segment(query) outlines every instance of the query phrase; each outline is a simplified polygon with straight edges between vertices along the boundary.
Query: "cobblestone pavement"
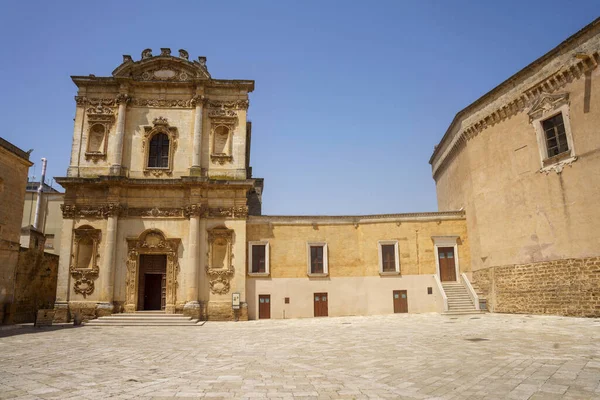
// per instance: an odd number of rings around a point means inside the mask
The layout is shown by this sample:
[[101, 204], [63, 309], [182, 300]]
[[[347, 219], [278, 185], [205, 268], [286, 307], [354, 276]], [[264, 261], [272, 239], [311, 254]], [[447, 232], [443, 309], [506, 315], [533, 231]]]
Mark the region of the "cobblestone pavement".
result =
[[415, 399], [600, 399], [600, 320], [556, 317], [494, 314], [452, 317], [434, 314], [406, 315], [256, 321], [233, 323], [210, 322], [197, 327], [74, 327], [49, 330], [29, 328], [0, 332], [0, 398], [37, 399], [215, 398], [340, 398], [357, 399], [374, 398]]

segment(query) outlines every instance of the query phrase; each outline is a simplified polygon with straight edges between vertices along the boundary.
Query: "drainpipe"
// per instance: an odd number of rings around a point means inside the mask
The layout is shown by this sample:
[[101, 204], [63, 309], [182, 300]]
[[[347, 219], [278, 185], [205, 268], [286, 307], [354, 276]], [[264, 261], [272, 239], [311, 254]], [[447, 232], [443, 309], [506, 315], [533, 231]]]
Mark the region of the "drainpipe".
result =
[[47, 160], [46, 158], [42, 158], [42, 169], [40, 185], [39, 185], [37, 193], [38, 193], [34, 223], [34, 228], [39, 231], [40, 223], [40, 213], [42, 204], [42, 200], [43, 186], [45, 179]]

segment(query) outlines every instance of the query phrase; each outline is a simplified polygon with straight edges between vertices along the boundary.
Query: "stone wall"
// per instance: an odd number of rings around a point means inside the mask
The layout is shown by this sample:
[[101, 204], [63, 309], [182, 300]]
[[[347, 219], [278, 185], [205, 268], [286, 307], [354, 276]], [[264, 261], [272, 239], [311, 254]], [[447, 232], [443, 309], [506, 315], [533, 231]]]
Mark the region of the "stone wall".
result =
[[488, 299], [488, 306], [492, 312], [512, 313], [549, 314], [586, 317], [600, 317], [600, 257], [578, 259], [565, 259], [535, 263], [493, 267], [473, 272], [473, 279], [482, 297]]
[[52, 309], [55, 301], [57, 280], [58, 264], [59, 256], [44, 252], [44, 239], [43, 234], [31, 230], [30, 248], [20, 248], [15, 284], [15, 300], [12, 311], [13, 317], [13, 322], [18, 323], [34, 322], [39, 309]]

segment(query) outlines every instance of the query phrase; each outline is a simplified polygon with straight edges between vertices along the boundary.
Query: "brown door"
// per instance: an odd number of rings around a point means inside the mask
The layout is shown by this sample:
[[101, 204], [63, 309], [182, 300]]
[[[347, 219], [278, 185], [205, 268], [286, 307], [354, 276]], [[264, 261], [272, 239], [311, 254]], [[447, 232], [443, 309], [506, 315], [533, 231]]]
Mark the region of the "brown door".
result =
[[161, 310], [161, 298], [162, 274], [145, 274], [145, 281], [144, 310]]
[[438, 250], [439, 263], [440, 273], [440, 281], [456, 281], [455, 259], [454, 247], [439, 247]]
[[314, 315], [315, 317], [319, 317], [328, 316], [328, 294], [326, 293], [314, 293]]
[[270, 295], [259, 295], [259, 319], [270, 319]]
[[393, 295], [394, 313], [408, 313], [407, 292], [406, 290], [394, 290]]

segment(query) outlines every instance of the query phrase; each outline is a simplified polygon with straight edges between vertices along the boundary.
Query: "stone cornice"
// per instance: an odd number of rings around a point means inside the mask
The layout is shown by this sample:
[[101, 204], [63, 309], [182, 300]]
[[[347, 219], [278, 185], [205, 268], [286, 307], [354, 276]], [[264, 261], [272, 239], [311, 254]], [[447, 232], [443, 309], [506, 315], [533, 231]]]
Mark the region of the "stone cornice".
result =
[[234, 189], [250, 188], [254, 187], [254, 182], [262, 178], [239, 180], [219, 180], [209, 179], [205, 177], [185, 176], [180, 178], [158, 179], [138, 179], [114, 176], [100, 176], [91, 178], [79, 177], [58, 177], [54, 180], [65, 188], [69, 186], [80, 185], [120, 186], [127, 187], [183, 187], [192, 186], [204, 188], [210, 188], [223, 189], [227, 187]]
[[398, 223], [407, 222], [432, 221], [453, 220], [462, 220], [466, 218], [464, 211], [445, 211], [441, 212], [431, 212], [411, 213], [389, 214], [358, 215], [322, 216], [270, 216], [266, 215], [260, 216], [248, 216], [248, 224], [264, 224], [287, 225], [327, 225], [350, 224], [356, 225], [366, 223], [375, 223], [394, 222]]
[[205, 218], [246, 219], [248, 216], [248, 206], [218, 207], [209, 207], [207, 203], [192, 204], [181, 207], [128, 207], [119, 203], [106, 203], [102, 204], [88, 205], [66, 204], [60, 204], [64, 219], [105, 219], [112, 216], [117, 216], [120, 218], [183, 218], [198, 217]]
[[[600, 60], [600, 56], [597, 51], [589, 55], [579, 58], [574, 63], [565, 66], [543, 78], [539, 79], [535, 84], [523, 90], [502, 97], [503, 102], [495, 101], [482, 112], [473, 111], [473, 115], [469, 116], [471, 105], [457, 114], [448, 131], [440, 143], [436, 148], [430, 160], [432, 167], [432, 174], [435, 179], [448, 160], [455, 155], [473, 138], [488, 127], [501, 122], [519, 113], [535, 107], [544, 97], [552, 97], [552, 93], [563, 87], [568, 83], [580, 78], [587, 72], [597, 67]], [[459, 120], [461, 124], [467, 121], [465, 128], [458, 128], [453, 134], [449, 133], [456, 127]]]

